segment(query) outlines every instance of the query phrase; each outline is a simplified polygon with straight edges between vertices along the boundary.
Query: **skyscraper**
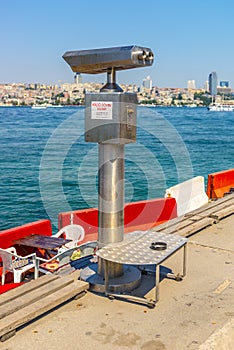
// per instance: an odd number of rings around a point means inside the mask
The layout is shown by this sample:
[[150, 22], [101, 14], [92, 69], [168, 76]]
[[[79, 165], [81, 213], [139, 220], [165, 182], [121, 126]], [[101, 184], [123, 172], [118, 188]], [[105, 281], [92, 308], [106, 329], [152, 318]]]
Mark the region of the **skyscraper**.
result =
[[144, 79], [143, 80], [142, 85], [144, 89], [146, 89], [151, 90], [152, 88], [152, 81], [150, 77], [151, 76], [148, 76]]
[[209, 91], [210, 95], [214, 96], [217, 95], [217, 73], [215, 72], [211, 72], [209, 75]]
[[77, 84], [81, 84], [82, 82], [82, 78], [80, 73], [76, 73], [74, 77], [74, 83]]

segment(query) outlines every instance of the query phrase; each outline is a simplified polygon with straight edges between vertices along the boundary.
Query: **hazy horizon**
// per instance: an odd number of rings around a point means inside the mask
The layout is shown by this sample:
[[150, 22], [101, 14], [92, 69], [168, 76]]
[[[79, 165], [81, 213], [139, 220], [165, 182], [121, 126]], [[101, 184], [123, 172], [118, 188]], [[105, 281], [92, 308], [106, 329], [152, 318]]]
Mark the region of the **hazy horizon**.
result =
[[[14, 0], [1, 3], [0, 28], [3, 34], [1, 40], [0, 75], [0, 83], [11, 83], [15, 82], [55, 84], [73, 81], [74, 74], [62, 58], [65, 51], [127, 45], [137, 45], [150, 47], [155, 55], [155, 62], [152, 67], [119, 72], [117, 76], [118, 83], [140, 85], [144, 77], [150, 74], [154, 86], [185, 88], [188, 80], [195, 80], [197, 88], [203, 87], [211, 71], [217, 71], [218, 80], [229, 80], [231, 88], [234, 81], [233, 54], [234, 50], [231, 45], [234, 26], [233, 17], [234, 3], [230, 0], [217, 3], [209, 0], [205, 2], [198, 0], [192, 3], [184, 0], [176, 2], [169, 0], [165, 3], [150, 0], [144, 5], [140, 2], [119, 0], [117, 4], [104, 0], [98, 2], [88, 1], [70, 0], [68, 4], [61, 0], [44, 1]], [[92, 76], [84, 75], [83, 80], [89, 82], [105, 82], [105, 75]]]

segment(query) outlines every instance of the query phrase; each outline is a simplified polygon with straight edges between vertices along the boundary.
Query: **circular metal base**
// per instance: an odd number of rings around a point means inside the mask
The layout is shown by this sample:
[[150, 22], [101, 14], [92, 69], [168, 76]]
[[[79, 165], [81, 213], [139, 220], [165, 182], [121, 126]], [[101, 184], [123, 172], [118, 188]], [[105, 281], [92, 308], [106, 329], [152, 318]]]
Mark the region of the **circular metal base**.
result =
[[[141, 282], [141, 272], [137, 268], [130, 266], [124, 265], [123, 268], [124, 272], [122, 276], [117, 277], [113, 278], [109, 278], [108, 288], [108, 292], [113, 293], [120, 293], [129, 292], [139, 286]], [[91, 264], [91, 265], [82, 270], [80, 276], [81, 280], [88, 282], [90, 285], [90, 290], [94, 292], [105, 293], [105, 278], [97, 273], [98, 268], [98, 264]]]

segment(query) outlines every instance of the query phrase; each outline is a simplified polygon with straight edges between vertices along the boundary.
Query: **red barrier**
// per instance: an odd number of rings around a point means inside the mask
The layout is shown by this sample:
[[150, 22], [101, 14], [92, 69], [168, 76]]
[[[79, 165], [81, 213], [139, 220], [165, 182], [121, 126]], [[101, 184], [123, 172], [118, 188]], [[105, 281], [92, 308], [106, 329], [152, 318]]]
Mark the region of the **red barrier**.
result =
[[[176, 200], [173, 198], [163, 198], [161, 199], [156, 199], [137, 202], [126, 204], [125, 209], [125, 232], [130, 232], [136, 230], [148, 230], [153, 227], [171, 219], [177, 217], [177, 211]], [[71, 212], [60, 213], [58, 217], [58, 226], [60, 230], [63, 227], [72, 223], [80, 225], [84, 228], [85, 232], [85, 241], [97, 239], [98, 225], [98, 211], [95, 207], [95, 209], [84, 209]]]
[[128, 232], [136, 230], [147, 230], [153, 227], [171, 219], [177, 217], [177, 211], [176, 200], [173, 198], [164, 198], [160, 199], [156, 199], [130, 203], [125, 206], [125, 232]]
[[207, 192], [208, 197], [212, 199], [221, 198], [224, 194], [229, 192], [230, 188], [234, 187], [234, 169], [230, 169], [225, 171], [213, 173], [208, 175]]
[[50, 220], [40, 220], [35, 222], [34, 222], [20, 226], [9, 229], [2, 231], [0, 231], [0, 247], [4, 249], [9, 247], [13, 245], [13, 240], [14, 240], [28, 236], [32, 234], [38, 234], [50, 236], [52, 235], [52, 229]]
[[97, 233], [98, 223], [98, 210], [95, 208], [91, 208], [89, 209], [83, 209], [75, 211], [70, 212], [60, 213], [58, 217], [58, 228], [60, 229], [65, 226], [69, 225], [72, 223], [80, 225], [84, 228], [86, 235], [96, 234]]
[[22, 282], [20, 283], [9, 283], [2, 285], [0, 285], [0, 294], [2, 294], [21, 285], [23, 284]]

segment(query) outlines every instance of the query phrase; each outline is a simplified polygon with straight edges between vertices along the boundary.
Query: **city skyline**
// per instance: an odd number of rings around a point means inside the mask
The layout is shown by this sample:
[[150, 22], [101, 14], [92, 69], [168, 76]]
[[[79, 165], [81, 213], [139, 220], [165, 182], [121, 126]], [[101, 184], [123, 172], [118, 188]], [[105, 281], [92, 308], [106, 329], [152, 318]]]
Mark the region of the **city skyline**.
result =
[[[210, 0], [203, 2], [199, 0], [192, 4], [184, 0], [176, 2], [169, 0], [165, 3], [159, 3], [149, 0], [144, 7], [136, 2], [119, 0], [118, 7], [106, 0], [81, 2], [77, 0], [70, 0], [68, 7], [64, 1], [57, 0], [34, 2], [27, 0], [15, 1], [1, 3], [0, 28], [3, 35], [1, 39], [0, 76], [0, 83], [35, 82], [50, 84], [73, 81], [73, 74], [62, 58], [65, 51], [135, 44], [150, 47], [155, 55], [154, 67], [131, 70], [117, 73], [117, 79], [119, 83], [128, 84], [140, 84], [145, 77], [150, 76], [153, 81], [153, 85], [163, 87], [186, 87], [188, 80], [196, 80], [196, 87], [203, 87], [210, 72], [216, 71], [221, 81], [229, 81], [232, 87], [234, 81], [233, 54], [230, 44], [234, 27], [232, 16], [234, 5], [231, 0], [227, 0], [221, 3], [215, 3]], [[105, 75], [92, 76], [84, 75], [82, 81], [105, 82]], [[212, 18], [212, 34], [207, 24]]]
[[[122, 83], [119, 85], [129, 85], [136, 86], [140, 88], [146, 88], [150, 90], [154, 87], [155, 88], [182, 89], [203, 90], [210, 93], [212, 95], [217, 95], [217, 88], [227, 88], [233, 90], [229, 80], [218, 80], [217, 72], [211, 72], [208, 76], [208, 80], [205, 80], [203, 86], [197, 86], [195, 79], [188, 80], [184, 87], [178, 87], [174, 86], [174, 87], [169, 86], [165, 87], [161, 87], [154, 84], [152, 80], [150, 75], [143, 77], [139, 84], [132, 83], [126, 84]], [[97, 80], [96, 82], [88, 81], [84, 81], [83, 75], [79, 73], [74, 73], [71, 81], [63, 82], [59, 80], [57, 83], [33, 82], [34, 81], [25, 82], [21, 81], [21, 82], [17, 81], [6, 83], [0, 82], [0, 86], [3, 85], [12, 85], [16, 84], [17, 85], [21, 84], [26, 85], [38, 85], [59, 86], [65, 84], [80, 84], [84, 83], [97, 84], [103, 84], [106, 82], [102, 81], [102, 82]], [[216, 89], [215, 93], [210, 90]], [[215, 83], [213, 76], [215, 73]], [[213, 84], [212, 88], [209, 87]]]

